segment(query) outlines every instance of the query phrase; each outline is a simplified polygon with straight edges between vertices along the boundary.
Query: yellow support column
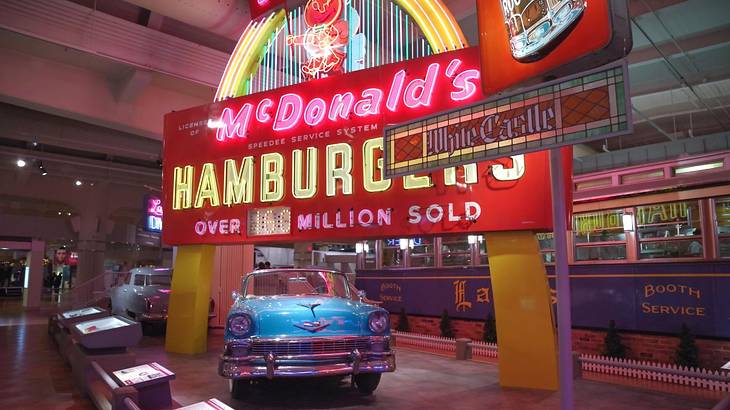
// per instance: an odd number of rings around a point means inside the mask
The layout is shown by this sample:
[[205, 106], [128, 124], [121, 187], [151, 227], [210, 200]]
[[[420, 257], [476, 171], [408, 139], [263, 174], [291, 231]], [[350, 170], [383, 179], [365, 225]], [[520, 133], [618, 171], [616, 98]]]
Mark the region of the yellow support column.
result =
[[489, 233], [485, 235], [488, 253], [498, 339], [500, 386], [505, 387], [515, 387], [554, 390], [558, 390], [557, 344], [550, 299], [550, 290], [543, 262], [540, 256], [538, 244], [533, 232], [527, 231], [514, 231]]
[[165, 343], [165, 349], [169, 352], [189, 354], [203, 353], [207, 352], [207, 336], [211, 281], [215, 250], [215, 246], [207, 245], [188, 245], [178, 247], [172, 281], [172, 291], [170, 295]]

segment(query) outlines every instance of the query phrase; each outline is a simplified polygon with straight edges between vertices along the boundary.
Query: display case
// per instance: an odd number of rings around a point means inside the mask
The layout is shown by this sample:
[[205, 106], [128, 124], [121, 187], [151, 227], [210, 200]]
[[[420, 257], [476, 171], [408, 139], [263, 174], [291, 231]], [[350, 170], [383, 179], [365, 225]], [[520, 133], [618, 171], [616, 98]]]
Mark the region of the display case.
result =
[[110, 317], [101, 318], [77, 323], [71, 328], [74, 339], [85, 348], [90, 349], [102, 349], [125, 348], [137, 344], [142, 336], [141, 327], [139, 323], [119, 316], [108, 316]]
[[61, 324], [68, 329], [77, 323], [101, 318], [110, 316], [110, 312], [108, 310], [97, 307], [88, 307], [84, 308], [62, 312], [58, 314], [58, 319]]

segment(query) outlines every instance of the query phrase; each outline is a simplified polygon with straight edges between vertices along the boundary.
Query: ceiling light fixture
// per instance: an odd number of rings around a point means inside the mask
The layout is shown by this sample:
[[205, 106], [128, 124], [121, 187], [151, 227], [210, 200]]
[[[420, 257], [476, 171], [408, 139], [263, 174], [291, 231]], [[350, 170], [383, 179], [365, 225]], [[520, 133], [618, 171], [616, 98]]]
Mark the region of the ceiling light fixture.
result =
[[39, 170], [42, 176], [46, 176], [48, 173], [43, 164], [42, 161], [37, 161], [37, 167]]
[[76, 180], [74, 184], [77, 186], [80, 186], [84, 183], [80, 180]]
[[16, 165], [21, 168], [26, 166], [26, 161], [22, 159], [18, 159], [16, 162]]

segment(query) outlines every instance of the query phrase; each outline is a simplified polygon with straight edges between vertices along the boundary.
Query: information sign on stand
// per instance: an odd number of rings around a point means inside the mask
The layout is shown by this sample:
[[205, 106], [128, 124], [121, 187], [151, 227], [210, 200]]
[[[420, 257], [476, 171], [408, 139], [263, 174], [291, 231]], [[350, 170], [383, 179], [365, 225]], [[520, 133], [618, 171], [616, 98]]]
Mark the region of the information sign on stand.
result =
[[73, 326], [73, 336], [81, 345], [88, 349], [105, 349], [125, 347], [131, 346], [137, 343], [142, 337], [141, 327], [139, 323], [119, 316], [113, 316], [104, 318], [81, 322]]
[[76, 310], [68, 311], [62, 313], [62, 316], [66, 319], [77, 318], [77, 317], [90, 315], [96, 313], [102, 312], [102, 309], [94, 307], [87, 307], [89, 308], [84, 308]]
[[155, 362], [115, 371], [112, 373], [120, 383], [124, 385], [133, 385], [138, 386], [147, 382], [169, 377], [174, 378], [174, 373]]
[[67, 328], [68, 328], [79, 322], [103, 318], [108, 316], [111, 314], [108, 310], [97, 307], [89, 307], [80, 309], [62, 312], [59, 316], [59, 321]]
[[211, 397], [211, 399], [193, 404], [191, 405], [179, 408], [178, 410], [233, 410], [233, 408], [229, 406], [217, 399]]
[[169, 382], [175, 378], [175, 374], [163, 366], [154, 362], [118, 370], [111, 373], [123, 386], [132, 386], [137, 390], [139, 401], [143, 409], [156, 409], [169, 408], [172, 402]]

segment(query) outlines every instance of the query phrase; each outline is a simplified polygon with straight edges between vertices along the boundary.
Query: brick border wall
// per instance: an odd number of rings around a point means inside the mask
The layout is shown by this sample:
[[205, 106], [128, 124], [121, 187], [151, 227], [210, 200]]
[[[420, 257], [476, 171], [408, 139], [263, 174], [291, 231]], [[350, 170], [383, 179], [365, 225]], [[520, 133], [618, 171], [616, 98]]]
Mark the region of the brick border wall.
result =
[[[627, 357], [631, 359], [667, 363], [674, 363], [675, 354], [679, 341], [679, 337], [634, 333], [620, 332], [624, 344], [627, 348]], [[709, 369], [718, 369], [730, 360], [730, 340], [718, 340], [697, 338], [700, 366]], [[606, 331], [581, 329], [573, 329], [573, 349], [579, 353], [592, 354], [602, 354]], [[440, 336], [440, 318], [408, 315], [410, 332], [436, 336]], [[474, 340], [482, 340], [484, 322], [451, 318], [456, 337], [462, 337]], [[391, 316], [391, 328], [396, 329], [398, 324], [399, 314], [394, 312]]]

